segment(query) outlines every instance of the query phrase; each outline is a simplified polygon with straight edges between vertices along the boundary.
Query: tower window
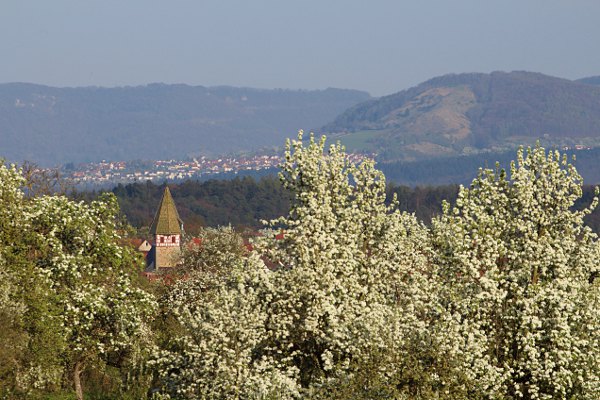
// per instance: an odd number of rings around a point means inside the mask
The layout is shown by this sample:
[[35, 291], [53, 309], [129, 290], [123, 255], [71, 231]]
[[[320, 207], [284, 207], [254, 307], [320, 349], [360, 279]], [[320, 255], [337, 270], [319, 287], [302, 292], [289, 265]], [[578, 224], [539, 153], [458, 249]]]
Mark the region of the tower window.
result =
[[176, 237], [174, 236], [172, 236], [172, 243], [176, 243]]
[[160, 238], [160, 243], [164, 243], [165, 241], [165, 239], [162, 235]]

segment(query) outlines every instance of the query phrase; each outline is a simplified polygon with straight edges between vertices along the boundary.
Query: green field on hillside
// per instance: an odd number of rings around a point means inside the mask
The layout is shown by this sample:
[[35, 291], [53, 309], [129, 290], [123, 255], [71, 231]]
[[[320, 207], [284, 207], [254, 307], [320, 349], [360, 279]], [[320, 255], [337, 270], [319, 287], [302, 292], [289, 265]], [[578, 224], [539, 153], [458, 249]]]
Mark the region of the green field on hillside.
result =
[[331, 137], [332, 141], [340, 141], [345, 147], [348, 152], [376, 152], [379, 147], [378, 143], [380, 138], [384, 137], [388, 134], [389, 130], [364, 130], [362, 131], [352, 132], [336, 135]]

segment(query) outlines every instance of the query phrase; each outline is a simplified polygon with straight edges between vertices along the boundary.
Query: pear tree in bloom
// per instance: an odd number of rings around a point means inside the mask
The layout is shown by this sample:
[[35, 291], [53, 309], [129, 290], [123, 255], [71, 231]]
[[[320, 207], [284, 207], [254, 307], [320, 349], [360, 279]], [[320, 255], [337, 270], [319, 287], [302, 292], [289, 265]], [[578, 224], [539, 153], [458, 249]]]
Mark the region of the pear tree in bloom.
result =
[[[242, 237], [230, 226], [213, 228], [204, 228], [199, 231], [197, 241], [191, 240], [183, 246], [180, 259], [175, 272], [179, 272], [186, 277], [193, 277], [193, 279], [184, 279], [179, 282], [177, 288], [181, 290], [194, 290], [198, 289], [203, 293], [211, 293], [211, 288], [221, 286], [223, 282], [227, 280], [229, 275], [232, 270], [231, 266], [235, 265], [247, 255], [248, 251], [244, 245]], [[186, 282], [190, 283], [190, 287], [185, 289]]]
[[516, 161], [511, 164], [509, 179], [503, 171], [482, 170], [469, 189], [461, 188], [454, 208], [445, 203], [443, 216], [433, 221], [432, 234], [439, 279], [444, 282], [443, 301], [458, 322], [461, 341], [457, 343], [463, 350], [463, 364], [476, 391], [482, 398], [515, 399], [585, 399], [600, 398], [600, 326], [599, 287], [594, 278], [597, 274], [600, 254], [596, 235], [583, 223], [583, 218], [596, 206], [597, 200], [587, 209], [576, 211], [573, 206], [582, 193], [582, 179], [573, 166], [557, 152], [546, 153], [540, 146], [526, 151], [520, 150]]
[[0, 396], [7, 397], [9, 392], [9, 386], [14, 386], [15, 382], [11, 382], [12, 379], [7, 379], [13, 375], [13, 371], [21, 366], [20, 359], [25, 347], [27, 343], [27, 338], [26, 333], [22, 332], [19, 325], [24, 317], [25, 309], [25, 305], [14, 293], [14, 288], [17, 284], [12, 272], [7, 266], [3, 255], [0, 252], [0, 326], [2, 326], [0, 333], [0, 388]]
[[396, 201], [386, 205], [385, 178], [370, 159], [357, 165], [349, 161], [341, 145], [332, 145], [325, 151], [325, 136], [318, 141], [311, 136], [305, 145], [301, 131], [298, 139], [287, 144], [280, 177], [285, 187], [293, 193], [294, 197], [289, 215], [271, 223], [275, 233], [283, 231], [283, 240], [268, 240], [261, 249], [277, 266], [271, 278], [273, 290], [267, 321], [269, 341], [265, 351], [283, 364], [298, 371], [298, 383], [306, 395], [314, 397], [346, 398], [398, 398], [416, 393], [440, 396], [450, 385], [450, 380], [461, 380], [461, 373], [447, 366], [439, 370], [441, 358], [455, 360], [453, 330], [444, 328], [453, 323], [436, 300], [437, 284], [430, 279], [432, 266], [427, 260], [430, 249], [427, 231], [413, 216], [398, 212]]
[[21, 206], [23, 195], [18, 188], [22, 182], [22, 178], [14, 166], [8, 167], [1, 165], [0, 170], [0, 327], [0, 388], [0, 397], [8, 397], [11, 390], [17, 386], [17, 382], [23, 373], [23, 362], [22, 357], [27, 345], [27, 334], [21, 329], [26, 309], [22, 298], [18, 292], [18, 270], [14, 266], [14, 258], [11, 250], [16, 239], [20, 236], [24, 218]]
[[51, 389], [59, 387], [63, 372], [60, 357], [65, 344], [60, 321], [55, 317], [59, 309], [55, 302], [55, 295], [49, 292], [47, 280], [39, 272], [33, 261], [40, 251], [31, 245], [34, 237], [28, 217], [28, 204], [21, 188], [25, 183], [20, 170], [14, 165], [7, 166], [0, 162], [0, 327], [0, 397], [15, 398], [22, 396], [29, 397], [38, 391]]
[[269, 359], [261, 352], [266, 336], [266, 311], [271, 293], [270, 273], [257, 255], [246, 252], [241, 239], [230, 227], [204, 230], [201, 244], [184, 248], [179, 277], [161, 300], [165, 313], [176, 321], [175, 327], [170, 327], [173, 336], [156, 352], [153, 362], [159, 373], [161, 388], [155, 397], [186, 399], [263, 398], [282, 399], [289, 398], [297, 393], [294, 379], [277, 367], [276, 360]]
[[71, 373], [78, 399], [84, 398], [80, 377], [85, 368], [138, 356], [140, 351], [140, 343], [149, 342], [149, 330], [144, 322], [156, 306], [152, 296], [132, 284], [132, 275], [137, 273], [134, 260], [130, 251], [119, 244], [120, 237], [117, 230], [118, 205], [114, 196], [109, 194], [90, 204], [72, 201], [63, 196], [45, 196], [34, 198], [29, 205], [28, 217], [31, 228], [35, 233], [34, 244], [39, 253], [35, 260], [39, 272], [47, 278], [51, 291], [56, 293], [61, 312], [59, 318], [67, 344], [63, 356]]
[[3, 239], [1, 251], [11, 275], [18, 278], [11, 280], [13, 297], [21, 300], [20, 309], [23, 316], [20, 325], [27, 337], [26, 346], [33, 358], [21, 360], [14, 371], [16, 388], [29, 386], [29, 390], [50, 388], [51, 384], [57, 385], [66, 371], [72, 379], [78, 399], [84, 398], [80, 375], [88, 367], [100, 368], [104, 365], [134, 360], [141, 352], [141, 341], [150, 339], [144, 321], [155, 307], [152, 296], [132, 285], [132, 276], [137, 273], [132, 253], [119, 244], [120, 237], [117, 230], [117, 205], [115, 197], [110, 194], [90, 204], [70, 200], [63, 196], [44, 196], [26, 199], [21, 188], [25, 182], [16, 168], [0, 166], [0, 235]]

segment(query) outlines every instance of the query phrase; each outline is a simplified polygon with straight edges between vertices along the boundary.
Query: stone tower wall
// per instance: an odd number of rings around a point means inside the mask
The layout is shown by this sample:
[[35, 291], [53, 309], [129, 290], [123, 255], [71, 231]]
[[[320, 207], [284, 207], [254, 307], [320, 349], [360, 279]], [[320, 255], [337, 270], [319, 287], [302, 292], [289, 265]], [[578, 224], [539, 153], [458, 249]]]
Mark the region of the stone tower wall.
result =
[[180, 259], [181, 255], [181, 250], [179, 246], [161, 246], [156, 248], [156, 254], [155, 263], [156, 269], [174, 267]]

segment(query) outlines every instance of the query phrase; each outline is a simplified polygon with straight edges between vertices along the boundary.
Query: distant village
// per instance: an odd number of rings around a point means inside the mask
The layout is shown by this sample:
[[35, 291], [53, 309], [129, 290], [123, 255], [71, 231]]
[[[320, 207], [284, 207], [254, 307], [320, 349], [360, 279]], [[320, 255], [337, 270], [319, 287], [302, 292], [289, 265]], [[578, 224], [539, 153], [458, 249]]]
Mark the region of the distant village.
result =
[[[278, 167], [284, 159], [280, 155], [254, 155], [252, 156], [227, 157], [212, 159], [205, 157], [194, 158], [190, 160], [120, 161], [104, 161], [96, 163], [66, 164], [62, 169], [63, 177], [77, 186], [104, 186], [110, 184], [144, 182], [148, 180], [161, 182], [165, 180], [172, 181], [206, 178], [219, 174], [235, 174], [247, 172], [264, 170]], [[352, 162], [359, 162], [367, 157], [373, 157], [373, 155], [351, 153], [347, 155]]]

